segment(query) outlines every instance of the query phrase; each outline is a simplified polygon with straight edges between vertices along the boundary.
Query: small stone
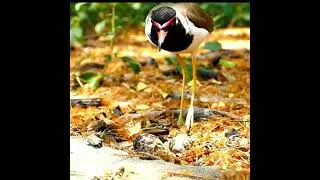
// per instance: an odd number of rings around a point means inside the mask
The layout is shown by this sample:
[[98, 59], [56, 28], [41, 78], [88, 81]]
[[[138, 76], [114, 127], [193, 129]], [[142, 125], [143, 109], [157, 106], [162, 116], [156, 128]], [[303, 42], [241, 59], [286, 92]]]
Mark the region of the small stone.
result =
[[205, 165], [205, 162], [203, 158], [202, 157], [200, 158], [195, 162], [194, 161], [194, 166], [201, 166]]
[[225, 137], [228, 137], [236, 135], [237, 137], [239, 135], [238, 130], [237, 130], [233, 128], [234, 129], [230, 129], [232, 130], [230, 131], [226, 133], [225, 132]]
[[131, 147], [132, 145], [132, 143], [128, 141], [124, 141], [119, 143], [120, 148], [124, 149], [127, 148]]
[[98, 148], [102, 147], [102, 139], [101, 139], [94, 134], [92, 134], [85, 139], [87, 139], [87, 143], [92, 146], [94, 147], [98, 147]]
[[133, 144], [134, 150], [138, 152], [142, 152], [153, 153], [159, 149], [163, 149], [163, 144], [161, 140], [156, 136], [152, 134], [148, 134], [146, 133], [139, 136], [134, 140]]
[[239, 147], [239, 142], [240, 138], [236, 135], [232, 135], [228, 138], [230, 139], [226, 142], [226, 146], [235, 148]]
[[116, 115], [120, 116], [124, 115], [123, 114], [119, 105], [115, 107], [114, 112]]
[[170, 150], [175, 153], [180, 153], [184, 151], [190, 147], [192, 142], [191, 138], [188, 135], [184, 134], [179, 134], [171, 140], [169, 146]]

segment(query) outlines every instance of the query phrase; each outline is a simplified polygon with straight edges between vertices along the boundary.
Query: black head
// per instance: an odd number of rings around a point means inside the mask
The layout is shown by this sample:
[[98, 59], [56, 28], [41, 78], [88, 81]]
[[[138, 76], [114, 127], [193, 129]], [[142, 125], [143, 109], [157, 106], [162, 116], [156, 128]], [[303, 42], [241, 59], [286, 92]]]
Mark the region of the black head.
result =
[[177, 16], [176, 10], [168, 6], [163, 6], [151, 12], [150, 16], [152, 25], [151, 28], [151, 34], [148, 35], [151, 40], [154, 44], [158, 46], [159, 50], [163, 49], [168, 51], [175, 52], [183, 50], [187, 48], [191, 44], [193, 36], [192, 35], [186, 34], [186, 30], [181, 23], [181, 20]]
[[151, 17], [153, 20], [162, 25], [163, 24], [167, 22], [171, 19], [176, 16], [176, 12], [173, 8], [165, 6], [163, 6], [152, 12]]

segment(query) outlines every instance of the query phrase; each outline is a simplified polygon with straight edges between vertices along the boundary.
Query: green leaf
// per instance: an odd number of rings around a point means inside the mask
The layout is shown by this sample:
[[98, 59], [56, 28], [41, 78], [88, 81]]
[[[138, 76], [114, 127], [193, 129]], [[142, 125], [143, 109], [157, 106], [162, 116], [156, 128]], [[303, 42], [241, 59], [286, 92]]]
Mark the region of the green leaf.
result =
[[84, 21], [89, 19], [88, 16], [89, 15], [85, 12], [79, 12], [78, 15], [80, 21]]
[[88, 10], [93, 12], [98, 10], [98, 7], [99, 3], [90, 3], [90, 5], [88, 9]]
[[132, 61], [128, 63], [129, 67], [135, 72], [133, 73], [139, 73], [140, 71], [140, 66], [135, 62]]
[[221, 49], [222, 49], [222, 45], [220, 43], [216, 42], [208, 42], [210, 43], [206, 43], [204, 47], [204, 49], [208, 49], [212, 51], [217, 51]]
[[76, 27], [72, 27], [70, 30], [70, 36], [77, 38], [81, 38], [83, 34], [83, 31], [81, 27], [79, 26], [74, 26]]
[[192, 69], [192, 64], [188, 64], [186, 65], [187, 69], [186, 78], [186, 82], [187, 82], [191, 81], [193, 76], [192, 73], [193, 67]]
[[79, 77], [86, 82], [93, 78], [93, 77], [97, 76], [97, 73], [91, 72], [87, 72], [82, 74], [79, 76]]
[[225, 60], [224, 59], [220, 59], [222, 60], [219, 60], [219, 65], [220, 65], [225, 68], [231, 68], [235, 67], [236, 64], [234, 62]]
[[249, 12], [245, 12], [243, 15], [243, 19], [247, 21], [250, 21], [250, 13]]
[[105, 58], [105, 61], [109, 63], [113, 62], [112, 61], [112, 56], [111, 55], [107, 55]]
[[123, 60], [134, 72], [135, 73], [137, 74], [138, 73], [141, 71], [140, 65], [133, 60], [129, 57], [124, 57], [122, 58]]
[[[187, 82], [191, 81], [193, 76], [192, 73], [192, 64], [186, 64], [186, 82]], [[180, 75], [181, 74], [182, 76], [182, 68], [180, 64], [178, 62], [176, 65], [176, 68]]]
[[199, 73], [200, 76], [205, 79], [209, 79], [216, 78], [217, 76], [217, 72], [212, 69], [204, 68], [205, 67], [201, 67], [198, 69]]
[[234, 14], [235, 10], [234, 5], [230, 3], [224, 3], [223, 7], [224, 13], [226, 16], [232, 16]]
[[142, 4], [143, 3], [131, 3], [131, 7], [136, 10], [139, 10]]
[[104, 76], [105, 75], [100, 74], [97, 74], [92, 72], [88, 72], [83, 74], [79, 77], [82, 79], [86, 82], [88, 87], [94, 89], [98, 88], [100, 85]]
[[168, 64], [171, 65], [176, 64], [177, 60], [175, 56], [171, 56], [173, 57], [170, 57], [166, 59]]
[[70, 30], [70, 46], [73, 45], [77, 44], [81, 46], [81, 45], [83, 41], [83, 29], [79, 26], [73, 26], [75, 27], [71, 27]]
[[95, 29], [95, 30], [97, 34], [101, 34], [103, 31], [106, 25], [106, 20], [104, 20], [96, 24]]
[[88, 3], [76, 3], [75, 6], [75, 10], [78, 11], [79, 11], [82, 5], [86, 4]]

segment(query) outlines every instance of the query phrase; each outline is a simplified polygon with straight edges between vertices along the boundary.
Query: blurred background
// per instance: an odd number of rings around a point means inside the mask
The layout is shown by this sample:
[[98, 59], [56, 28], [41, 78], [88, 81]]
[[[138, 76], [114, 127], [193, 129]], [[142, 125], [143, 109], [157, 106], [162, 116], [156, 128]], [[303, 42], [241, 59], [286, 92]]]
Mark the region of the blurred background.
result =
[[[70, 3], [70, 47], [81, 47], [86, 45], [88, 39], [101, 37], [99, 38], [105, 41], [113, 41], [123, 34], [126, 29], [131, 28], [142, 29], [144, 26], [144, 22], [149, 10], [158, 3]], [[214, 25], [216, 29], [235, 27], [250, 27], [250, 3], [198, 3], [205, 11], [211, 15], [215, 23]]]

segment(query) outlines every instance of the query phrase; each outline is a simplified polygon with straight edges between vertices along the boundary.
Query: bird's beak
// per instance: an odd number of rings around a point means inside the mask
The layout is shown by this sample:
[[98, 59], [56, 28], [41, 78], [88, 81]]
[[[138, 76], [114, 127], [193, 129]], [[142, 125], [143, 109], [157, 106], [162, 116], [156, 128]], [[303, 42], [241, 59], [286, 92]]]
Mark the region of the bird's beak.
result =
[[160, 53], [162, 44], [163, 43], [168, 32], [164, 30], [159, 30], [158, 35], [158, 43], [159, 51]]

